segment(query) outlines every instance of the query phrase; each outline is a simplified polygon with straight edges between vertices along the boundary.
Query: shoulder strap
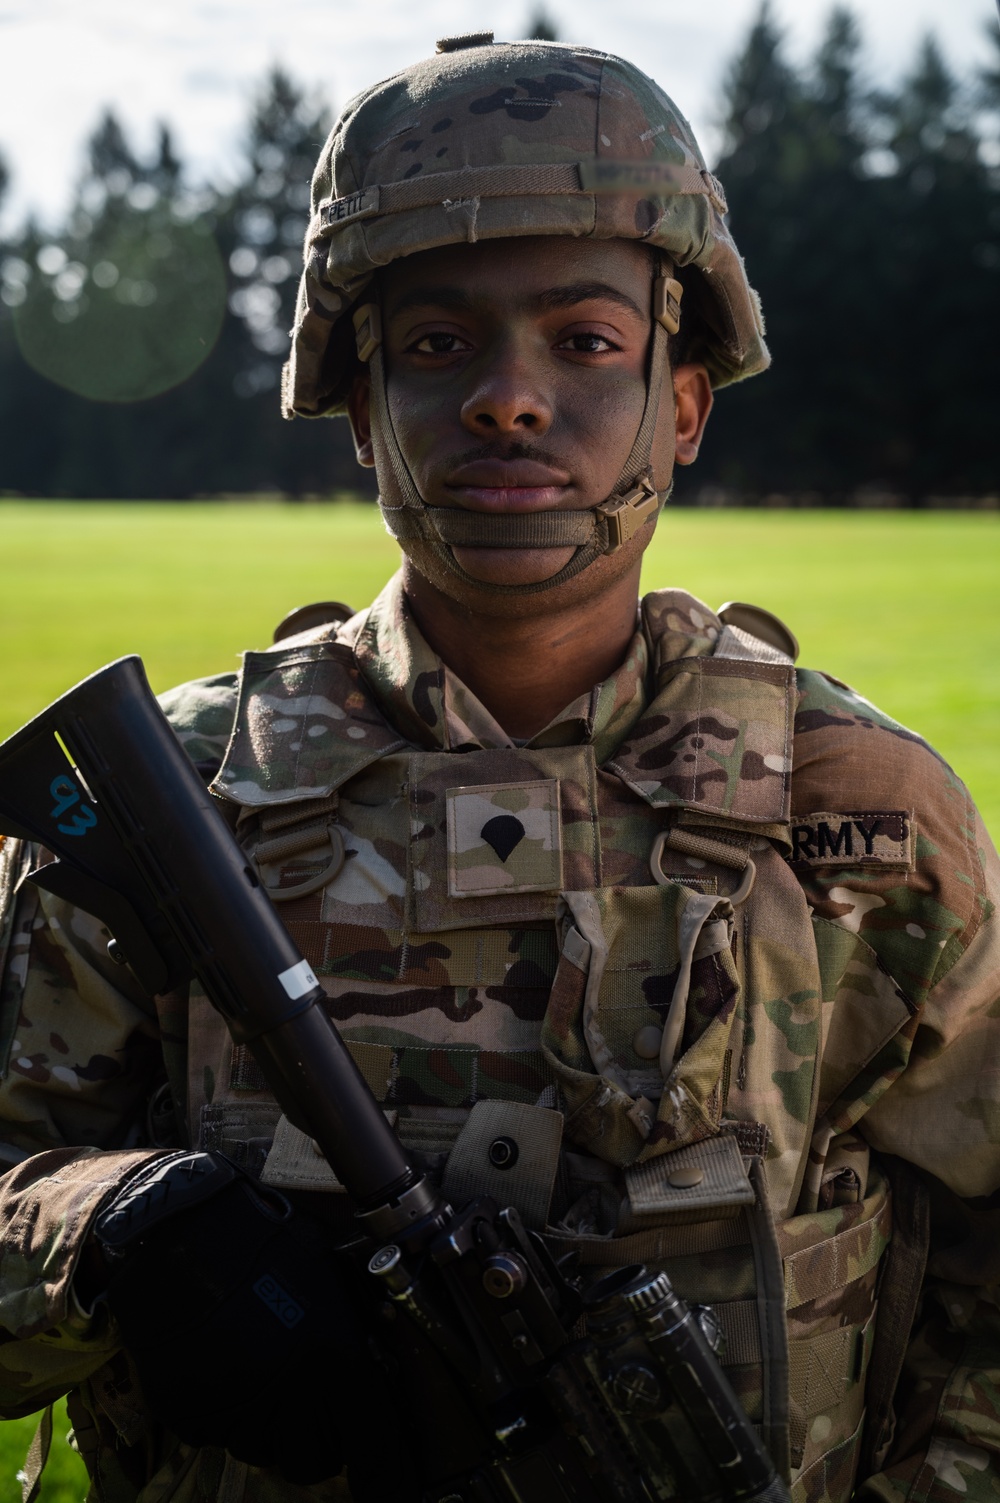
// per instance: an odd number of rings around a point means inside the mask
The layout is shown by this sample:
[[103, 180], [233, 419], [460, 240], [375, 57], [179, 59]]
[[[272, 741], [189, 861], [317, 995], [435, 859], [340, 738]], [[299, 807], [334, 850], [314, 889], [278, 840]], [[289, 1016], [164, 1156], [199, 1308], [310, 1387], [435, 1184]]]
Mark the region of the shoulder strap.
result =
[[719, 608], [718, 617], [725, 629], [713, 656], [786, 664], [795, 662], [799, 655], [799, 644], [796, 637], [781, 619], [766, 609], [744, 602], [732, 601]]
[[713, 655], [714, 659], [748, 661], [786, 666], [792, 664], [793, 660], [789, 655], [758, 638], [743, 629], [725, 625]]
[[301, 640], [314, 640], [332, 637], [336, 629], [355, 614], [353, 608], [339, 601], [322, 601], [300, 606], [287, 613], [274, 629], [272, 643], [289, 645], [288, 639], [295, 639], [296, 645]]

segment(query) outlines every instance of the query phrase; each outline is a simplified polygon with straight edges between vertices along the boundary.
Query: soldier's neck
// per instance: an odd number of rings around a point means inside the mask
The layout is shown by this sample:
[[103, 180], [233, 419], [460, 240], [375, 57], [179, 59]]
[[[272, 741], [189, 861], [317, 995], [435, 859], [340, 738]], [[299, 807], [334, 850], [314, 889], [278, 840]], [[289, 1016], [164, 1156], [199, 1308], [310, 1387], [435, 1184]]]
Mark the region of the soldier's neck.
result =
[[590, 596], [557, 611], [545, 611], [545, 594], [533, 597], [533, 614], [524, 617], [484, 614], [448, 599], [404, 560], [404, 586], [419, 629], [440, 658], [476, 696], [513, 740], [527, 740], [540, 731], [567, 705], [611, 675], [621, 665], [636, 629], [639, 579], [639, 567], [594, 597]]

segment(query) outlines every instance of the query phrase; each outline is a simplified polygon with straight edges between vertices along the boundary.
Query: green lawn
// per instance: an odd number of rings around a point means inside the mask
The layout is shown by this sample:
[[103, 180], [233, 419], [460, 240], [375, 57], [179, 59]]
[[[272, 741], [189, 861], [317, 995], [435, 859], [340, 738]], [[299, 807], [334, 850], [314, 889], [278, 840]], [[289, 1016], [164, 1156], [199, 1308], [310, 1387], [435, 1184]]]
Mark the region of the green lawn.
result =
[[[43, 1475], [40, 1503], [80, 1503], [87, 1493], [87, 1479], [82, 1460], [67, 1443], [68, 1420], [64, 1403], [56, 1406], [54, 1434], [49, 1460]], [[22, 1487], [17, 1477], [37, 1427], [38, 1416], [0, 1423], [0, 1503], [21, 1503]]]
[[[74, 682], [119, 654], [140, 652], [157, 690], [189, 677], [234, 667], [239, 649], [268, 643], [274, 624], [292, 607], [314, 599], [337, 599], [364, 605], [393, 570], [397, 555], [373, 508], [347, 503], [326, 506], [259, 503], [109, 504], [0, 502], [0, 735], [7, 734]], [[644, 586], [683, 585], [716, 607], [727, 599], [750, 600], [780, 614], [801, 639], [803, 662], [833, 672], [934, 743], [969, 783], [994, 833], [1000, 832], [1000, 520], [993, 514], [676, 511], [665, 516], [648, 556]], [[0, 1503], [21, 1498], [15, 1477], [34, 1424], [26, 1420], [0, 1427]], [[42, 1493], [46, 1503], [74, 1503], [83, 1493], [72, 1478], [79, 1461], [57, 1440], [60, 1469]]]
[[[259, 503], [111, 504], [0, 502], [0, 735], [7, 734], [78, 679], [122, 653], [140, 652], [157, 690], [187, 678], [235, 666], [239, 649], [267, 644], [274, 624], [294, 605], [327, 597], [365, 604], [393, 569], [397, 554], [373, 508], [346, 503], [326, 506]], [[1000, 830], [1000, 776], [995, 749], [1000, 739], [1000, 520], [995, 514], [684, 511], [667, 514], [647, 558], [645, 586], [683, 585], [715, 606], [732, 597], [764, 605], [784, 618], [801, 639], [803, 663], [825, 668], [931, 739], [970, 784], [994, 830]]]

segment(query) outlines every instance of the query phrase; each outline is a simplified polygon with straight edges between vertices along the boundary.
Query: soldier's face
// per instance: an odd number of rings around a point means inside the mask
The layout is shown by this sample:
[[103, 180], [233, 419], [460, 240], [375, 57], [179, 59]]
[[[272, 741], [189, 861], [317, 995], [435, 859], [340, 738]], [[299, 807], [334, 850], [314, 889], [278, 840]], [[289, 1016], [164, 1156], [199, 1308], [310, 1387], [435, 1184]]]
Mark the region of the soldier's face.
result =
[[[500, 513], [592, 508], [612, 492], [632, 447], [645, 405], [647, 356], [651, 333], [652, 258], [647, 248], [631, 242], [535, 237], [448, 247], [404, 258], [384, 270], [380, 285], [389, 403], [397, 438], [420, 494], [430, 505]], [[489, 583], [527, 583], [552, 577], [572, 555], [573, 549], [527, 550], [456, 548], [458, 562], [471, 576]], [[694, 382], [698, 394], [690, 415], [678, 424], [680, 443], [660, 441], [654, 448], [658, 485], [666, 486], [675, 459], [691, 462], [711, 399], [701, 367], [681, 367], [678, 390]], [[385, 460], [379, 434], [370, 430], [365, 386], [356, 391], [352, 411], [362, 462]], [[597, 583], [593, 570], [617, 573], [637, 560], [645, 539], [587, 571], [590, 589]], [[672, 402], [668, 376], [661, 406], [666, 418]]]

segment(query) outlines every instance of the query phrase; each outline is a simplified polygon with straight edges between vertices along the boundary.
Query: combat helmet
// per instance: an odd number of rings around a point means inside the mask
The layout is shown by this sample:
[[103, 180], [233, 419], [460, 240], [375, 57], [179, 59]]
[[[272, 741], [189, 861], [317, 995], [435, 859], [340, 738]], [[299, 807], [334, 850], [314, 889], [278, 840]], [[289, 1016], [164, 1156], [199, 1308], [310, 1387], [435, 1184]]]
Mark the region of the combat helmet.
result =
[[[485, 588], [516, 594], [552, 588], [624, 542], [655, 517], [664, 498], [651, 483], [650, 452], [668, 358], [668, 337], [679, 333], [681, 299], [694, 330], [686, 357], [703, 361], [715, 388], [757, 373], [769, 364], [759, 305], [727, 226], [724, 189], [707, 167], [687, 121], [658, 85], [626, 60], [595, 50], [548, 42], [494, 43], [491, 32], [443, 40], [435, 55], [356, 95], [334, 127], [317, 164], [290, 358], [284, 371], [283, 408], [286, 417], [343, 413], [358, 357], [371, 363], [372, 410], [388, 451], [392, 474], [380, 474], [380, 501], [388, 529], [415, 558], [419, 552], [475, 586], [452, 554], [452, 546], [576, 547], [572, 560], [556, 576], [539, 584]], [[427, 506], [417, 490], [394, 435], [386, 398], [378, 302], [367, 295], [374, 272], [397, 258], [441, 246], [493, 238], [542, 235], [627, 239], [650, 245], [657, 260], [645, 411], [629, 458], [610, 497], [592, 511], [520, 514], [515, 518]]]

